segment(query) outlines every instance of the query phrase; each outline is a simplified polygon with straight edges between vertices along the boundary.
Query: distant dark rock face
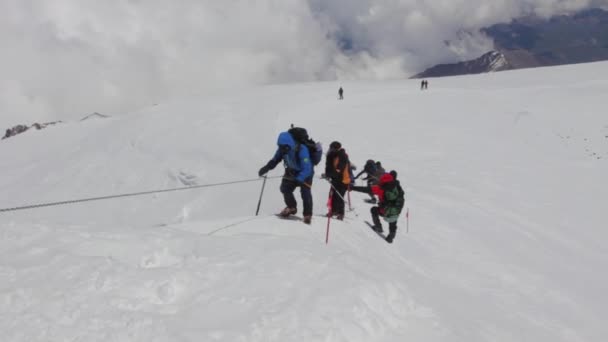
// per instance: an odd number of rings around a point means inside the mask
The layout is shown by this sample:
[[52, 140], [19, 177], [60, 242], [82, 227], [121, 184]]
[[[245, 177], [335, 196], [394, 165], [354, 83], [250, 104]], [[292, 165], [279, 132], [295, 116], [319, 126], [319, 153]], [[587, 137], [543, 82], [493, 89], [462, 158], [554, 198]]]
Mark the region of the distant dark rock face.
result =
[[[25, 125], [17, 125], [13, 127], [6, 130], [5, 135], [1, 139], [1, 140], [9, 138], [25, 132], [30, 129], [34, 129], [38, 130], [43, 129], [51, 125], [53, 125], [63, 122], [61, 121], [53, 121], [55, 122], [39, 123], [35, 123], [29, 126]], [[97, 118], [103, 119], [105, 118], [109, 118], [110, 116], [98, 113], [99, 112], [95, 112], [82, 118], [81, 121]]]
[[82, 118], [80, 121], [84, 121], [95, 118], [99, 118], [104, 119], [104, 118], [108, 118], [111, 116], [106, 115], [96, 112], [93, 113]]
[[502, 53], [496, 51], [492, 51], [474, 60], [451, 64], [441, 64], [428, 69], [412, 77], [413, 78], [419, 78], [436, 77], [483, 73], [495, 71], [499, 71], [512, 69], [512, 67], [507, 61], [505, 57]]
[[54, 125], [61, 122], [62, 121], [54, 121], [56, 122], [41, 123], [43, 124], [37, 123], [35, 123], [30, 126], [24, 125], [17, 125], [13, 127], [6, 130], [5, 134], [2, 138], [2, 140], [5, 139], [15, 136], [33, 128], [39, 130], [45, 128], [50, 125]]
[[608, 11], [600, 9], [589, 9], [573, 15], [561, 15], [546, 19], [535, 17], [527, 17], [514, 20], [507, 24], [498, 24], [481, 30], [494, 41], [495, 51], [486, 54], [475, 60], [459, 63], [438, 65], [428, 69], [413, 78], [449, 76], [545, 66], [569, 64], [608, 60]]
[[543, 66], [569, 64], [608, 60], [608, 12], [600, 9], [589, 9], [573, 15], [564, 15], [556, 16], [546, 20], [531, 17], [518, 19], [508, 24], [500, 24], [492, 26], [483, 30], [486, 34], [494, 40], [495, 49], [501, 52], [516, 51], [524, 51], [529, 54], [528, 61], [520, 61], [521, 67], [534, 67], [538, 64]]

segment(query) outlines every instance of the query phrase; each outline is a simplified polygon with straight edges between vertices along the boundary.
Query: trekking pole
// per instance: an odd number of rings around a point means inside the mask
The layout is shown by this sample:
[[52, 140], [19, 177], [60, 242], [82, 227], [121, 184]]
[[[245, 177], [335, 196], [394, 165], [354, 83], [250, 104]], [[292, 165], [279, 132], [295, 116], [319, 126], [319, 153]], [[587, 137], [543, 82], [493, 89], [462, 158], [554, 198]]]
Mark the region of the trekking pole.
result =
[[[330, 185], [330, 189], [331, 189], [341, 198], [343, 202], [346, 202], [345, 198], [339, 192], [334, 186], [329, 179], [326, 179]], [[349, 199], [349, 208], [350, 206], [350, 191], [348, 195]], [[359, 217], [358, 213], [354, 212], [355, 216]]]
[[263, 182], [259, 199], [257, 206], [256, 213], [255, 215], [258, 216], [261, 204], [262, 199], [265, 186], [267, 178], [267, 176], [262, 177], [264, 178]]
[[348, 201], [349, 211], [353, 211], [353, 209], [351, 203], [350, 188], [350, 184], [349, 186], [349, 190], [348, 188], [347, 193]]
[[327, 223], [326, 236], [326, 244], [328, 244], [329, 236], [329, 231], [331, 218], [332, 210], [332, 204], [333, 190], [334, 192], [333, 188], [334, 187], [330, 188], [329, 193], [327, 205], [328, 209], [327, 219], [328, 219]]
[[345, 198], [341, 195], [333, 185], [330, 180], [326, 178], [326, 179], [330, 185], [331, 189], [333, 189], [340, 198], [345, 202], [346, 202]]

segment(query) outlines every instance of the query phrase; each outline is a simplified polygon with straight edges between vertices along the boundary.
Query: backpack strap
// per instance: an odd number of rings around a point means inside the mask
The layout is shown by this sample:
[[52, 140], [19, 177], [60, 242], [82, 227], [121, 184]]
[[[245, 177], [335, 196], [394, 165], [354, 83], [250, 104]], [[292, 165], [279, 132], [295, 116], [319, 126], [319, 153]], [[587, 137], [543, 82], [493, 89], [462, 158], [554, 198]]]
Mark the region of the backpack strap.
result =
[[300, 157], [299, 155], [303, 144], [297, 141], [296, 140], [294, 152], [295, 158], [295, 162], [299, 165], [297, 166], [301, 167], [301, 162]]

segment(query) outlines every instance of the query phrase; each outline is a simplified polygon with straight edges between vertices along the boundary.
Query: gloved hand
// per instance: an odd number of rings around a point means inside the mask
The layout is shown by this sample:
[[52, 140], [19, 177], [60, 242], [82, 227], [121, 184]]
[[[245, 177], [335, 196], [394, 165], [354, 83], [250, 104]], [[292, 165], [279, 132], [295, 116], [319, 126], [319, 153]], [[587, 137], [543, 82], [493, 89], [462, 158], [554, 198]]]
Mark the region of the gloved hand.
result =
[[324, 173], [321, 174], [321, 179], [327, 179], [327, 175]]
[[258, 175], [261, 177], [265, 175], [270, 169], [268, 166], [269, 165], [266, 165], [264, 166], [259, 170]]

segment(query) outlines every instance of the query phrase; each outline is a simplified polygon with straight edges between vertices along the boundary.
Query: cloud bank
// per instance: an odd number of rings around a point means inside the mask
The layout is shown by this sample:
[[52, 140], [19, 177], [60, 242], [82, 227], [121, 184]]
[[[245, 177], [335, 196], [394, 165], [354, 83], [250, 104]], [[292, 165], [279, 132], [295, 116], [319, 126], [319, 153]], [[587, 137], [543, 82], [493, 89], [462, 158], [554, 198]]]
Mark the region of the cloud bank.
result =
[[21, 123], [33, 120], [72, 119], [95, 111], [112, 114], [129, 111], [177, 96], [205, 91], [212, 88], [226, 88], [250, 84], [343, 79], [382, 79], [406, 77], [434, 64], [477, 57], [492, 48], [492, 42], [478, 32], [480, 28], [527, 14], [546, 16], [571, 12], [591, 7], [607, 7], [608, 0], [257, 0], [183, 0], [172, 2], [161, 0], [3, 0], [0, 4], [0, 75], [0, 124]]

